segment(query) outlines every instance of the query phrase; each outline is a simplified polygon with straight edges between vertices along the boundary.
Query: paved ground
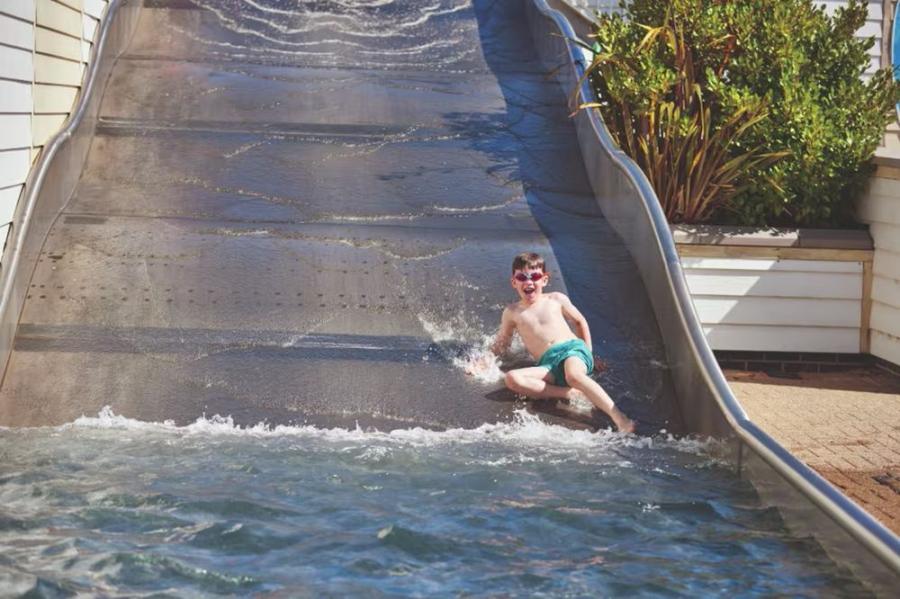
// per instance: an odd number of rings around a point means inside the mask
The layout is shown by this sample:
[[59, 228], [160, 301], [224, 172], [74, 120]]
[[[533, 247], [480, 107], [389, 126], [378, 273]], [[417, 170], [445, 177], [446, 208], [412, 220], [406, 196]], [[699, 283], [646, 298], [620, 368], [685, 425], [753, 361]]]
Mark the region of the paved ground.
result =
[[877, 368], [862, 368], [838, 373], [802, 373], [775, 376], [764, 373], [726, 370], [726, 374], [736, 395], [751, 418], [791, 451], [895, 532], [900, 535], [900, 378]]

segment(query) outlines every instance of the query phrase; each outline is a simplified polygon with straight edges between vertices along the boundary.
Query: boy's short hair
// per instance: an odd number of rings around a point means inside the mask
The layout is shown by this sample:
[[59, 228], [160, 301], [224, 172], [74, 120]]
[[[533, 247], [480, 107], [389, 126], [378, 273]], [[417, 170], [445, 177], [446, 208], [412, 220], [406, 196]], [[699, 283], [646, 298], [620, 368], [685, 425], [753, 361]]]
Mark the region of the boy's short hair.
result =
[[530, 269], [534, 270], [539, 269], [545, 273], [545, 262], [543, 258], [540, 254], [533, 252], [524, 252], [514, 257], [512, 264], [512, 270], [513, 274], [517, 270], [523, 270]]

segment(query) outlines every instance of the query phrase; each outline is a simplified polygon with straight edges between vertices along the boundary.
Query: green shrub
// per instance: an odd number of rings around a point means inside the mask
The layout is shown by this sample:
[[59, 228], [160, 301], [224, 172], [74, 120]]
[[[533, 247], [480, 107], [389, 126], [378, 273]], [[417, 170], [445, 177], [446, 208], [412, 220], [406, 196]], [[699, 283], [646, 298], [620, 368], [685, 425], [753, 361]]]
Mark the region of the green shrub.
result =
[[832, 18], [806, 0], [635, 0], [623, 4], [627, 16], [605, 15], [599, 21], [594, 59], [588, 74], [599, 100], [597, 104], [617, 141], [647, 173], [672, 222], [700, 222], [711, 219], [733, 224], [818, 226], [848, 224], [852, 205], [872, 168], [870, 158], [894, 112], [900, 89], [887, 68], [865, 82], [860, 77], [869, 63], [867, 51], [873, 40], [859, 40], [853, 35], [865, 21], [866, 5], [860, 0], [852, 0]]

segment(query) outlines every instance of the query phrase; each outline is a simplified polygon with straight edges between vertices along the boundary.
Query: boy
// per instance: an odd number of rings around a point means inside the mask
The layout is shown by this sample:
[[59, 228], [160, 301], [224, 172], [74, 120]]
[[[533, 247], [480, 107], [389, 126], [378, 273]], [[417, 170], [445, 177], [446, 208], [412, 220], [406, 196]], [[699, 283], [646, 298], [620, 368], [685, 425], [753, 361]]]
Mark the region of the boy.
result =
[[[509, 389], [533, 399], [549, 398], [570, 399], [580, 392], [611, 418], [619, 431], [629, 433], [635, 430], [635, 423], [621, 412], [600, 385], [588, 376], [594, 367], [590, 332], [586, 319], [563, 293], [542, 291], [549, 281], [543, 258], [539, 254], [526, 252], [515, 257], [512, 264], [511, 284], [519, 296], [519, 301], [507, 306], [502, 315], [500, 329], [490, 351], [498, 357], [503, 355], [509, 348], [514, 330], [518, 332], [527, 350], [538, 362], [537, 366], [511, 370], [505, 374], [505, 384]], [[572, 332], [567, 321], [574, 323], [576, 334]]]

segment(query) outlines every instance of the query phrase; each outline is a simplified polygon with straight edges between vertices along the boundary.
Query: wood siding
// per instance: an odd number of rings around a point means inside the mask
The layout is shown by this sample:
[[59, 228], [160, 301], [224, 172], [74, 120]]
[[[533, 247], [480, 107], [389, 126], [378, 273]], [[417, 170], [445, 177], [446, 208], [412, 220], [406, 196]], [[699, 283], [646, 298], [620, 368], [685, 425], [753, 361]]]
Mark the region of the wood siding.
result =
[[870, 325], [871, 353], [894, 364], [900, 364], [900, 180], [891, 176], [881, 176], [877, 173], [870, 183], [868, 190], [857, 206], [857, 216], [863, 222], [868, 223], [875, 246], [875, 254], [873, 263], [872, 298]]
[[99, 22], [106, 10], [107, 0], [1, 0], [0, 5], [0, 130], [3, 134], [0, 138], [0, 240], [5, 240], [16, 204], [23, 190], [29, 169], [43, 146], [61, 127], [70, 113], [78, 94]]
[[[804, 260], [757, 257], [737, 258], [727, 255], [738, 248], [723, 246], [704, 246], [711, 253], [721, 249], [721, 256], [682, 256], [681, 261], [697, 314], [712, 348], [718, 350], [829, 352], [854, 353], [861, 351], [861, 327], [864, 320], [863, 307], [865, 262], [856, 260]], [[678, 246], [687, 249], [697, 246]]]

